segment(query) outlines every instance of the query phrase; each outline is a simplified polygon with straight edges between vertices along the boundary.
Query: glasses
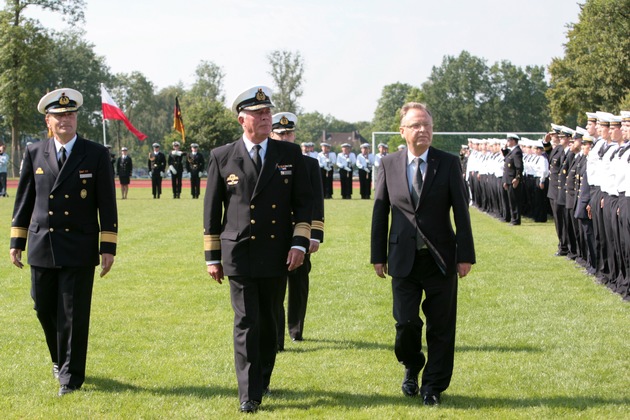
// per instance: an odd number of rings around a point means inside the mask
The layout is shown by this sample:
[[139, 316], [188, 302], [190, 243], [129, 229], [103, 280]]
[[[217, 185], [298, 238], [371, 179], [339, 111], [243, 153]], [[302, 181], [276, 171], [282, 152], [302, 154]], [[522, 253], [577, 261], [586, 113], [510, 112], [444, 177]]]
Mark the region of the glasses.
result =
[[422, 122], [420, 123], [416, 123], [409, 125], [402, 125], [401, 127], [405, 128], [409, 128], [415, 131], [419, 131], [422, 128], [429, 129], [427, 128], [432, 128], [432, 123], [428, 122]]

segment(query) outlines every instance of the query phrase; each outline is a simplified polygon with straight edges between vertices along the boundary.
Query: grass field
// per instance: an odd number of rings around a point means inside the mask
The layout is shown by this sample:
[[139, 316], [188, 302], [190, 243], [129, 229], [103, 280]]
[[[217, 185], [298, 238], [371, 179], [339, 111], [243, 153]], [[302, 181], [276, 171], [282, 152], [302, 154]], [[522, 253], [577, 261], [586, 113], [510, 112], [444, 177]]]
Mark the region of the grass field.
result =
[[[630, 306], [567, 260], [553, 256], [556, 245], [552, 223], [538, 224], [525, 220], [520, 227], [509, 226], [471, 209], [478, 261], [470, 275], [460, 281], [458, 331], [454, 378], [439, 408], [425, 408], [419, 399], [403, 398], [400, 388], [403, 372], [393, 353], [394, 328], [389, 281], [376, 277], [369, 262], [369, 229], [372, 201], [338, 199], [326, 201], [326, 238], [314, 258], [304, 343], [287, 342], [287, 351], [279, 355], [271, 385], [273, 394], [264, 400], [258, 418], [398, 419], [415, 418], [526, 419], [537, 418], [630, 418]], [[202, 200], [190, 200], [187, 190], [181, 200], [151, 198], [150, 189], [131, 188], [128, 200], [119, 201], [119, 249], [111, 274], [95, 281], [87, 375], [83, 391], [57, 399], [57, 386], [50, 373], [50, 361], [29, 293], [31, 271], [10, 266], [8, 255], [9, 230], [14, 196], [0, 200], [0, 232], [5, 239], [5, 257], [0, 260], [0, 409], [2, 418], [194, 418], [231, 418], [239, 416], [232, 348], [232, 316], [228, 284], [218, 285], [205, 273], [202, 232]]]

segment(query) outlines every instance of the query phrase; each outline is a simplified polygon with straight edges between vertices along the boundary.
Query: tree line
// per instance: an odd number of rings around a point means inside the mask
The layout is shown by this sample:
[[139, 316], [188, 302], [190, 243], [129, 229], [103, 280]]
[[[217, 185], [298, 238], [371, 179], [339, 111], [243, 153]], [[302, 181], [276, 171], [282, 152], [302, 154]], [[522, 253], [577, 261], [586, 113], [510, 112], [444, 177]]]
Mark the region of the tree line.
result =
[[[463, 50], [458, 56], [445, 56], [440, 65], [434, 66], [428, 78], [417, 86], [399, 82], [384, 86], [371, 121], [347, 122], [319, 112], [303, 112], [299, 103], [304, 87], [304, 60], [299, 51], [272, 51], [267, 56], [277, 109], [296, 113], [300, 118], [296, 142], [321, 142], [322, 130], [347, 132], [356, 131], [368, 139], [373, 131], [398, 131], [397, 111], [407, 100], [425, 102], [434, 113], [435, 131], [547, 131], [550, 122], [572, 126], [585, 123], [584, 111], [605, 110], [613, 113], [630, 108], [630, 59], [628, 51], [630, 40], [630, 0], [588, 0], [582, 5], [578, 23], [568, 25], [564, 57], [553, 58], [549, 66], [515, 66], [506, 59], [492, 64]], [[84, 22], [85, 0], [5, 0], [5, 7], [0, 14], [0, 140], [11, 145], [13, 162], [19, 162], [25, 142], [46, 138], [47, 130], [35, 106], [44, 92], [66, 86], [78, 89], [84, 96], [83, 110], [79, 115], [79, 130], [85, 137], [101, 142], [103, 137], [101, 113], [100, 83], [104, 84], [118, 105], [139, 130], [148, 135], [148, 140], [141, 142], [128, 132], [121, 121], [107, 121], [107, 141], [117, 151], [123, 144], [135, 155], [149, 154], [151, 143], [158, 142], [166, 146], [181, 137], [173, 128], [173, 111], [176, 95], [180, 100], [188, 144], [196, 141], [204, 151], [233, 140], [240, 135], [240, 128], [225, 101], [223, 86], [224, 73], [220, 66], [209, 60], [202, 60], [196, 68], [194, 81], [189, 88], [180, 83], [159, 89], [140, 72], [111, 74], [104, 57], [97, 55], [81, 30], [56, 31], [45, 27], [38, 21], [24, 17], [24, 10], [29, 7], [43, 8], [62, 15], [76, 29]], [[402, 141], [398, 135], [389, 139], [393, 147]]]

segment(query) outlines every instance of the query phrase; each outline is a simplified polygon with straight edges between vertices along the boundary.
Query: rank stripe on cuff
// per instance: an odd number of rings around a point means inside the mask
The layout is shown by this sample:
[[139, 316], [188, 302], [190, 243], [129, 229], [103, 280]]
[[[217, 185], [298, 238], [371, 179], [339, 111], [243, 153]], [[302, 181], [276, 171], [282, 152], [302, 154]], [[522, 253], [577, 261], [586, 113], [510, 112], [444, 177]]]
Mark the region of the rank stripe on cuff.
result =
[[101, 242], [107, 242], [116, 244], [117, 242], [117, 234], [116, 232], [112, 232], [102, 231], [101, 234]]
[[204, 251], [213, 251], [220, 250], [221, 248], [220, 235], [216, 234], [211, 234], [213, 235], [204, 235]]
[[10, 232], [11, 238], [27, 238], [27, 234], [28, 230], [27, 228], [17, 227], [12, 227]]
[[308, 238], [310, 238], [310, 234], [311, 228], [310, 224], [303, 222], [302, 222], [295, 224], [293, 236], [302, 236]]

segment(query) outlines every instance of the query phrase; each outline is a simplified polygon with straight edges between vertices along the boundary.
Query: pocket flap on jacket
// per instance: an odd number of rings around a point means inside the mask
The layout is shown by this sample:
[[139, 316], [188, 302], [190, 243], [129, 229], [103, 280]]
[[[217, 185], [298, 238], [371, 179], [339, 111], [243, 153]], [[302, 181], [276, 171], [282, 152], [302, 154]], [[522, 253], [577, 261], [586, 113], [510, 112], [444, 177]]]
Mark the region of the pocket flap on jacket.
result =
[[398, 243], [398, 234], [392, 233], [391, 235], [390, 233], [389, 242], [392, 243]]
[[225, 231], [221, 233], [220, 238], [222, 239], [233, 240], [237, 240], [239, 235], [239, 232], [237, 231]]

